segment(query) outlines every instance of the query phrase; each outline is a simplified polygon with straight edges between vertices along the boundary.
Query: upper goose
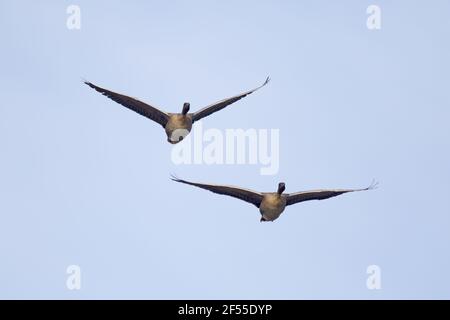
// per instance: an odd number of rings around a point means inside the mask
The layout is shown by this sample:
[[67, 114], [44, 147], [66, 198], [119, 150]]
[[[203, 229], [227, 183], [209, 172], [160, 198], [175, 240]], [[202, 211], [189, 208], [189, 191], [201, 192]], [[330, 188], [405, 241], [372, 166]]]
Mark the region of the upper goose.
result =
[[285, 191], [285, 183], [279, 183], [277, 192], [266, 193], [258, 192], [233, 186], [217, 185], [195, 183], [180, 179], [172, 176], [172, 180], [182, 183], [198, 187], [218, 194], [227, 195], [250, 203], [258, 207], [261, 214], [260, 222], [267, 221], [273, 221], [277, 219], [284, 210], [286, 206], [305, 201], [314, 200], [321, 200], [326, 199], [350, 192], [363, 191], [369, 190], [375, 188], [377, 184], [373, 182], [369, 187], [361, 189], [347, 189], [319, 190], [305, 191], [289, 194], [282, 193]]
[[184, 103], [181, 113], [169, 113], [162, 111], [154, 106], [150, 105], [128, 96], [113, 92], [95, 85], [89, 82], [85, 81], [87, 85], [116, 102], [152, 120], [164, 127], [169, 142], [173, 144], [180, 142], [191, 131], [193, 123], [222, 109], [254, 92], [264, 86], [269, 82], [270, 78], [268, 76], [264, 83], [260, 86], [256, 88], [237, 95], [214, 103], [205, 107], [194, 113], [188, 113], [190, 109], [190, 103]]

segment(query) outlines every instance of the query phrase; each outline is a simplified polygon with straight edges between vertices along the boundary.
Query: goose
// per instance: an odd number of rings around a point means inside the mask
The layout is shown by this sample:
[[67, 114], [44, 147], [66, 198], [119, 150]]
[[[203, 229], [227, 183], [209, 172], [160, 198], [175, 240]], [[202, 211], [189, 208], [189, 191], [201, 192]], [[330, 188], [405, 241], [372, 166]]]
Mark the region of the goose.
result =
[[116, 102], [160, 124], [165, 130], [167, 137], [167, 141], [173, 145], [183, 140], [191, 131], [193, 123], [199, 120], [223, 109], [228, 106], [249, 95], [266, 85], [271, 80], [268, 76], [264, 83], [260, 86], [254, 89], [242, 93], [229, 98], [224, 99], [209, 105], [193, 113], [189, 113], [190, 109], [190, 103], [185, 101], [181, 113], [171, 113], [165, 112], [154, 106], [140, 101], [134, 98], [128, 96], [113, 92], [95, 85], [85, 80], [84, 83], [93, 89]]
[[285, 183], [281, 182], [278, 184], [278, 188], [276, 192], [258, 192], [251, 190], [233, 186], [196, 183], [180, 179], [174, 176], [170, 176], [172, 180], [181, 183], [186, 184], [207, 190], [217, 194], [226, 195], [245, 201], [254, 205], [259, 209], [261, 216], [260, 222], [274, 221], [280, 217], [281, 213], [285, 210], [286, 206], [292, 205], [300, 202], [312, 200], [322, 200], [337, 196], [345, 193], [371, 190], [377, 187], [377, 183], [373, 181], [371, 185], [365, 188], [359, 189], [340, 189], [318, 190], [304, 191], [288, 194], [284, 192], [286, 188]]

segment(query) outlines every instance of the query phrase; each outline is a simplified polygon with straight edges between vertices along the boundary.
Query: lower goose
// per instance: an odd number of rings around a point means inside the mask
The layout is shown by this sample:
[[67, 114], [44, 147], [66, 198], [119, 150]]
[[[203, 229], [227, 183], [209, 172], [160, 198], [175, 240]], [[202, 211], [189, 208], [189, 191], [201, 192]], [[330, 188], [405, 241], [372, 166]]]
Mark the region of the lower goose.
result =
[[365, 191], [373, 189], [378, 185], [374, 181], [369, 187], [360, 189], [341, 189], [319, 190], [304, 191], [290, 194], [284, 193], [285, 189], [285, 183], [279, 183], [277, 192], [258, 192], [233, 186], [204, 184], [191, 182], [172, 176], [172, 180], [204, 189], [215, 193], [234, 197], [252, 204], [258, 207], [261, 214], [260, 222], [269, 221], [273, 221], [277, 219], [285, 209], [286, 206], [305, 201], [314, 200], [322, 200], [337, 196], [345, 193], [352, 192]]

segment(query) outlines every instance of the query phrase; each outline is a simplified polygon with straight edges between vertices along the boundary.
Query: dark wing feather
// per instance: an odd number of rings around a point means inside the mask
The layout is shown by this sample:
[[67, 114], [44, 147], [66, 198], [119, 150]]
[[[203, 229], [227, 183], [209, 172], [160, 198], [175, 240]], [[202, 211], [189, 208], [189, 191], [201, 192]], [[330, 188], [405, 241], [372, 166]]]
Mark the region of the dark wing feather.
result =
[[218, 185], [195, 183], [180, 179], [172, 176], [171, 180], [178, 182], [198, 187], [212, 192], [218, 194], [230, 196], [245, 201], [254, 205], [259, 208], [260, 205], [263, 198], [263, 194], [250, 190], [236, 187], [232, 186]]
[[337, 196], [345, 193], [352, 192], [364, 191], [374, 189], [378, 184], [373, 182], [369, 187], [361, 189], [346, 189], [324, 190], [316, 190], [300, 192], [295, 193], [287, 195], [287, 205], [291, 205], [297, 203], [305, 201], [314, 200], [322, 200]]
[[113, 92], [97, 86], [89, 82], [85, 82], [88, 86], [101, 93], [107, 97], [131, 110], [132, 110], [158, 123], [162, 126], [165, 127], [169, 118], [169, 114], [166, 113], [152, 106], [142, 102], [134, 98], [124, 95]]
[[264, 83], [260, 86], [256, 88], [251, 90], [232, 97], [222, 100], [207, 106], [200, 110], [196, 112], [191, 114], [193, 121], [194, 122], [199, 120], [216, 112], [221, 110], [231, 104], [238, 101], [239, 100], [256, 91], [264, 86], [271, 80], [268, 76]]

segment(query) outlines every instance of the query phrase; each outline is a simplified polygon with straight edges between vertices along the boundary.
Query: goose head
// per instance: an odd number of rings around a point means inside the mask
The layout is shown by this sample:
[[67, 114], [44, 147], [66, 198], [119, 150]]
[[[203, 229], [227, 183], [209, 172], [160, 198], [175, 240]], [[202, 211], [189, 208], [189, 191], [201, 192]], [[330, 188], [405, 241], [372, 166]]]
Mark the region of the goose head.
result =
[[190, 108], [190, 103], [186, 102], [185, 102], [183, 106], [182, 113], [184, 115], [185, 115], [189, 112]]
[[285, 183], [281, 182], [280, 182], [278, 186], [278, 191], [276, 192], [280, 195], [284, 192], [286, 187], [285, 188]]

